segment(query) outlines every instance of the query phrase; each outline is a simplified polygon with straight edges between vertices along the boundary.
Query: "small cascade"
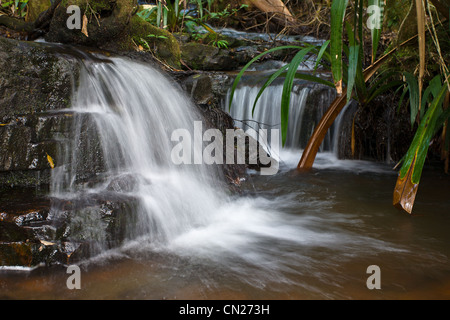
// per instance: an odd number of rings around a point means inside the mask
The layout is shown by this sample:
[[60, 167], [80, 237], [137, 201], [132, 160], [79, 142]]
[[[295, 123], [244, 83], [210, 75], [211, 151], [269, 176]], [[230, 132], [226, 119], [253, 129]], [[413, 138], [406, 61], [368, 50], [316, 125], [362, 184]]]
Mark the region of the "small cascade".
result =
[[[184, 94], [159, 72], [148, 66], [113, 57], [110, 63], [89, 62], [84, 64], [72, 103], [72, 110], [74, 119], [72, 140], [65, 142], [65, 149], [61, 150], [59, 162], [65, 164], [53, 170], [51, 190], [54, 201], [52, 213], [70, 216], [71, 241], [90, 241], [95, 243], [94, 254], [109, 247], [104, 224], [115, 207], [125, 208], [126, 221], [119, 232], [129, 239], [144, 235], [154, 244], [166, 244], [187, 230], [205, 224], [211, 217], [212, 208], [218, 208], [226, 198], [217, 188], [221, 182], [217, 167], [204, 165], [177, 165], [172, 161], [171, 152], [175, 144], [171, 139], [172, 133], [178, 129], [188, 130], [193, 136], [194, 122], [203, 120], [195, 107]], [[193, 145], [193, 153], [201, 151], [202, 145]]]
[[[334, 98], [335, 94], [333, 90], [324, 86], [306, 82], [300, 82], [294, 86], [291, 98], [289, 112], [288, 133], [285, 146], [285, 149], [304, 149], [314, 129]], [[273, 85], [266, 88], [258, 101], [252, 117], [252, 107], [259, 91], [260, 87], [256, 85], [246, 85], [245, 83], [236, 89], [230, 113], [234, 120], [237, 126], [245, 130], [249, 128], [257, 130], [260, 128], [267, 129], [281, 129], [281, 100], [283, 88], [281, 84]], [[323, 152], [333, 152], [338, 146], [333, 139], [338, 136], [338, 130], [340, 123], [338, 118], [337, 124], [333, 126], [325, 138], [320, 150]], [[229, 94], [224, 105], [228, 107], [229, 103]]]

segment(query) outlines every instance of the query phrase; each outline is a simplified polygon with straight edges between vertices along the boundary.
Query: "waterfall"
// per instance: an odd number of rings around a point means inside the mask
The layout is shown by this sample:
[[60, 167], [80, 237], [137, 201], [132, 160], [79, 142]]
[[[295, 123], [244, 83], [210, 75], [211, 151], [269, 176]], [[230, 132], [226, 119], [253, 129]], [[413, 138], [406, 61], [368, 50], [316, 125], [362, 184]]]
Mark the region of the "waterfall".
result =
[[[136, 203], [128, 214], [136, 215], [135, 225], [127, 223], [126, 237], [147, 234], [153, 243], [167, 243], [187, 230], [206, 223], [211, 216], [211, 208], [218, 208], [225, 198], [217, 190], [221, 179], [215, 166], [189, 165], [181, 166], [173, 164], [171, 157], [172, 144], [171, 135], [174, 130], [181, 128], [192, 131], [194, 122], [202, 119], [189, 99], [159, 72], [147, 66], [113, 57], [110, 63], [86, 63], [82, 69], [78, 86], [73, 97], [72, 108], [74, 115], [73, 136], [61, 153], [60, 162], [65, 164], [53, 170], [51, 190], [53, 198], [63, 202], [67, 200], [78, 203], [79, 210], [72, 214], [72, 223], [79, 223], [72, 230], [82, 228], [71, 240], [75, 241], [89, 237], [99, 243], [108, 238], [99, 231], [85, 230], [89, 224], [91, 229], [99, 229], [100, 217], [93, 223], [94, 211], [99, 212], [101, 208], [91, 206], [91, 198], [118, 199], [129, 197]], [[63, 208], [54, 205], [53, 211], [61, 213]]]
[[[354, 244], [365, 242], [363, 249], [386, 246], [375, 239], [349, 235], [333, 225], [327, 227], [331, 220], [332, 197], [322, 201], [320, 207], [303, 192], [274, 193], [272, 198], [257, 194], [229, 195], [229, 189], [224, 187], [222, 173], [215, 164], [175, 165], [171, 157], [174, 145], [171, 136], [174, 130], [183, 129], [195, 134], [195, 123], [202, 119], [194, 105], [184, 93], [161, 73], [148, 66], [120, 58], [112, 58], [108, 61], [86, 61], [83, 65], [72, 100], [72, 109], [62, 111], [74, 118], [71, 136], [60, 138], [62, 147], [52, 174], [51, 192], [52, 206], [49, 214], [61, 236], [57, 239], [71, 254], [71, 259], [79, 253], [83, 263], [103, 262], [108, 258], [127, 258], [163, 257], [173, 271], [184, 276], [186, 272], [207, 277], [203, 270], [215, 270], [221, 275], [225, 273], [253, 286], [264, 288], [269, 283], [289, 283], [289, 275], [303, 275], [304, 270], [311, 270], [315, 264], [323, 265], [322, 258], [312, 260], [305, 252], [315, 251], [320, 252], [347, 250], [355, 253], [360, 248]], [[293, 99], [292, 115], [302, 125], [289, 130], [291, 135], [297, 135], [298, 130], [310, 132], [312, 127], [303, 121], [308, 113], [314, 120], [318, 117], [315, 111], [321, 100], [330, 98], [329, 94], [309, 86], [300, 88]], [[263, 122], [271, 116], [262, 112], [276, 112], [269, 107], [278, 100], [270, 89], [261, 101], [268, 108], [261, 108], [259, 121]], [[292, 209], [311, 210], [313, 215], [292, 213]], [[253, 181], [244, 182], [243, 191], [254, 188]], [[318, 105], [308, 109], [308, 100], [313, 96]], [[300, 134], [300, 143], [290, 137], [292, 147], [302, 143]], [[239, 92], [254, 94], [254, 89], [247, 88]], [[194, 145], [194, 153], [203, 146]], [[342, 218], [339, 214], [336, 219], [342, 224]]]
[[[315, 127], [334, 98], [334, 94], [333, 90], [322, 86], [311, 83], [299, 82], [293, 89], [291, 96], [289, 111], [288, 130], [285, 149], [304, 149]], [[237, 126], [245, 130], [249, 128], [257, 129], [261, 127], [266, 129], [273, 128], [281, 130], [281, 101], [283, 86], [279, 84], [267, 87], [259, 99], [252, 117], [252, 108], [261, 86], [247, 85], [245, 83], [236, 89], [230, 113], [235, 121]], [[339, 146], [337, 142], [339, 128], [340, 124], [340, 116], [325, 138], [320, 151], [335, 152]], [[229, 94], [223, 106], [229, 107]]]

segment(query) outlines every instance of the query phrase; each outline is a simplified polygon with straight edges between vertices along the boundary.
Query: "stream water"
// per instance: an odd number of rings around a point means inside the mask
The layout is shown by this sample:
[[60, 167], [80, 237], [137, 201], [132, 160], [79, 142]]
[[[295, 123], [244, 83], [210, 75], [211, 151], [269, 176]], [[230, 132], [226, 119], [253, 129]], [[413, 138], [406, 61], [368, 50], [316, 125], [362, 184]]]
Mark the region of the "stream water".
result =
[[[53, 199], [77, 199], [104, 192], [119, 177], [132, 177], [132, 188], [113, 189], [117, 192], [137, 198], [137, 220], [127, 226], [127, 240], [121, 246], [111, 249], [102, 246], [100, 241], [93, 258], [81, 262], [81, 290], [69, 290], [66, 286], [67, 274], [64, 266], [0, 272], [0, 297], [26, 299], [294, 299], [450, 298], [449, 200], [450, 180], [437, 169], [428, 168], [421, 183], [414, 216], [409, 216], [394, 209], [391, 203], [396, 174], [389, 165], [362, 161], [337, 160], [333, 152], [321, 152], [311, 173], [298, 174], [295, 169], [302, 152], [295, 145], [280, 152], [281, 166], [277, 176], [261, 176], [253, 173], [241, 183], [242, 195], [232, 195], [225, 191], [217, 168], [206, 165], [176, 166], [171, 160], [171, 133], [178, 128], [193, 130], [193, 122], [200, 117], [187, 98], [163, 76], [151, 68], [120, 59], [112, 59], [112, 63], [90, 63], [81, 74], [80, 84], [74, 97], [73, 112], [81, 118], [75, 125], [75, 136], [63, 154], [66, 165], [54, 170], [52, 192]], [[103, 157], [104, 172], [95, 184], [80, 183], [78, 178], [86, 163], [78, 148], [83, 131], [82, 120], [86, 114], [91, 118], [100, 138]], [[367, 269], [372, 264], [381, 268], [381, 290], [370, 290], [366, 287]], [[95, 234], [95, 238], [102, 240], [103, 234]], [[53, 214], [58, 214], [58, 207], [53, 207]]]

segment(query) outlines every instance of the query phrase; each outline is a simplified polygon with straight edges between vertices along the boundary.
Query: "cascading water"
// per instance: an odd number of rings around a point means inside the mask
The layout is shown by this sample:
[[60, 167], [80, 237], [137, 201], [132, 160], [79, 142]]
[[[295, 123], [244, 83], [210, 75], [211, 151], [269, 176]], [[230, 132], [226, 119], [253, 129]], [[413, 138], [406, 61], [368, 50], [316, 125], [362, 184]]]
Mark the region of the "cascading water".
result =
[[[67, 146], [64, 158], [66, 165], [56, 170], [53, 176], [53, 196], [60, 198], [82, 198], [90, 194], [99, 194], [110, 191], [138, 198], [139, 226], [128, 226], [128, 233], [133, 233], [132, 229], [141, 229], [140, 232], [150, 235], [153, 242], [166, 242], [197, 225], [203, 225], [210, 217], [210, 208], [219, 206], [221, 199], [215, 190], [218, 179], [217, 172], [205, 166], [192, 165], [178, 166], [172, 163], [171, 154], [172, 144], [171, 135], [174, 130], [182, 128], [192, 131], [194, 122], [201, 119], [190, 102], [162, 75], [149, 67], [119, 59], [112, 59], [111, 63], [95, 63], [87, 65], [83, 68], [76, 93], [73, 100], [73, 110], [77, 118], [75, 122], [74, 139]], [[79, 176], [83, 176], [91, 161], [98, 162], [99, 157], [103, 163], [92, 166], [90, 181], [93, 174], [97, 175], [95, 183], [86, 184]], [[93, 159], [91, 152], [96, 148], [79, 148], [86, 140], [93, 145], [100, 145]], [[92, 133], [99, 136], [84, 137], [86, 122]], [[101, 172], [95, 172], [99, 167], [103, 167]]]
[[[109, 63], [101, 62], [85, 63], [73, 98], [74, 134], [61, 153], [61, 165], [53, 171], [52, 192], [56, 204], [52, 209], [52, 215], [65, 214], [70, 216], [71, 241], [92, 241], [96, 243], [91, 254], [98, 254], [112, 247], [104, 244], [108, 237], [102, 226], [107, 206], [91, 205], [91, 199], [118, 199], [132, 202], [126, 220], [125, 241], [112, 249], [127, 252], [160, 252], [174, 254], [182, 259], [206, 261], [222, 271], [254, 286], [265, 286], [267, 282], [284, 283], [291, 274], [303, 275], [305, 270], [320, 262], [306, 253], [306, 248], [341, 250], [349, 250], [354, 253], [364, 248], [388, 248], [384, 242], [352, 234], [325, 224], [336, 218], [344, 225], [346, 219], [328, 216], [326, 208], [331, 205], [323, 200], [319, 207], [301, 193], [293, 192], [270, 199], [261, 197], [231, 196], [224, 189], [220, 172], [214, 165], [176, 165], [172, 162], [171, 153], [174, 144], [171, 140], [172, 131], [180, 128], [193, 131], [195, 121], [202, 120], [194, 105], [170, 81], [150, 67], [114, 57]], [[312, 209], [317, 217], [292, 214], [289, 207]], [[71, 212], [65, 212], [60, 203], [82, 203]], [[302, 105], [309, 89], [304, 89], [292, 100]], [[261, 99], [269, 106], [273, 102], [266, 97]], [[260, 116], [262, 121], [271, 115]]]
[[[323, 114], [334, 98], [334, 93], [332, 89], [311, 83], [299, 82], [292, 90], [289, 112], [288, 130], [286, 142], [284, 150], [297, 151], [297, 157], [299, 157], [298, 150], [304, 149], [315, 127], [320, 120]], [[255, 100], [261, 87], [257, 85], [247, 85], [245, 83], [236, 89], [230, 114], [236, 122], [236, 125], [244, 130], [251, 128], [257, 130], [260, 128], [281, 130], [281, 102], [283, 87], [281, 84], [270, 86], [266, 88], [256, 104], [253, 116], [252, 109]], [[336, 153], [338, 146], [338, 140], [341, 115], [326, 136], [319, 151]], [[228, 107], [229, 103], [229, 94], [225, 100], [224, 106]]]

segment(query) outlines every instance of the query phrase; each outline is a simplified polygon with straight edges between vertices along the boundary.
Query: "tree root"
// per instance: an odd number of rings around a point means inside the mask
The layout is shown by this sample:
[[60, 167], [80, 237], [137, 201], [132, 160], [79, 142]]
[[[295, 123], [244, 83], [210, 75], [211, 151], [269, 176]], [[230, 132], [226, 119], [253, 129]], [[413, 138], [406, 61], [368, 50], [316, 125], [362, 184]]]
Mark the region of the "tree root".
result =
[[2, 33], [8, 37], [16, 38], [22, 40], [27, 40], [31, 41], [36, 39], [41, 36], [47, 32], [52, 18], [55, 10], [58, 7], [62, 0], [55, 0], [49, 9], [41, 13], [38, 17], [35, 22], [26, 22], [21, 19], [4, 15], [0, 16], [0, 27], [3, 27], [3, 32]]

